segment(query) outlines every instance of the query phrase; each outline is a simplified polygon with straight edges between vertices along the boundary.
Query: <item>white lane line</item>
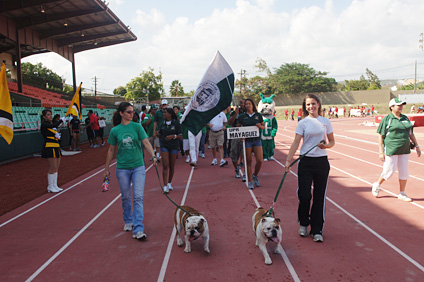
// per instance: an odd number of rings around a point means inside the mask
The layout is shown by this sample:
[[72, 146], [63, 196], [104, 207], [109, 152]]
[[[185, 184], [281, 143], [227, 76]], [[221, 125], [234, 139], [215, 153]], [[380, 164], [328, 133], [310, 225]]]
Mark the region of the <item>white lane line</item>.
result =
[[[84, 182], [98, 174], [104, 171], [104, 169], [101, 169], [101, 170], [87, 177], [79, 182], [64, 190], [49, 198], [33, 207], [23, 212], [16, 216], [1, 224], [0, 223], [0, 228], [15, 220], [24, 215], [41, 206], [53, 199], [72, 189], [76, 186]], [[112, 166], [116, 164], [116, 162], [112, 164], [110, 165]]]
[[[414, 265], [419, 269], [424, 272], [424, 267], [405, 253], [395, 246], [382, 236], [371, 228], [355, 217], [346, 210], [337, 204], [327, 196], [326, 197], [327, 201], [328, 200], [339, 209], [348, 216], [350, 217], [356, 222], [362, 226], [372, 234], [382, 241], [384, 243], [394, 250], [396, 252]], [[348, 175], [353, 177], [364, 182], [368, 182], [366, 181], [361, 179], [349, 173], [347, 173]], [[340, 171], [344, 172], [344, 171], [333, 166], [330, 168], [334, 168]], [[418, 206], [422, 208], [424, 207], [420, 206]], [[279, 143], [281, 142], [276, 141]], [[285, 146], [287, 145], [282, 144]], [[296, 177], [298, 177], [297, 174]]]
[[[101, 211], [89, 222], [75, 235], [60, 249], [51, 257], [36, 271], [25, 281], [29, 282], [33, 280], [49, 265], [62, 253], [87, 229], [92, 224], [111, 206], [121, 197], [121, 194], [120, 194], [116, 197]], [[146, 170], [146, 172], [150, 169], [153, 165], [150, 165]], [[104, 170], [104, 169], [94, 174], [93, 176]]]
[[[347, 175], [360, 181], [365, 183], [371, 187], [372, 185], [372, 183], [368, 181], [354, 175], [343, 170], [332, 165], [331, 164], [331, 168], [333, 168]], [[397, 198], [398, 195], [380, 186], [380, 190], [384, 191], [389, 194], [396, 198]], [[421, 209], [424, 209], [424, 206], [416, 203], [417, 202], [409, 202], [409, 204], [411, 204]], [[276, 141], [276, 145], [277, 143], [286, 147], [290, 147], [278, 141]], [[284, 166], [280, 163], [283, 167], [285, 167]], [[333, 151], [332, 149], [331, 151]]]
[[[365, 160], [348, 155], [337, 151], [333, 149], [331, 149], [330, 152], [331, 152], [342, 155], [346, 157], [354, 159], [358, 161], [366, 163], [380, 168], [383, 168], [383, 166], [378, 164], [373, 163]], [[424, 179], [418, 177], [410, 174], [410, 178], [413, 178], [422, 181], [424, 181]], [[283, 134], [279, 134], [286, 137], [290, 138], [292, 137]]]
[[[176, 235], [176, 231], [174, 227], [173, 230], [169, 240], [166, 252], [163, 261], [160, 271], [159, 276], [157, 281], [159, 282], [163, 282], [166, 272], [167, 266], [169, 262], [170, 256], [174, 243]], [[184, 205], [188, 192], [188, 191], [194, 171], [194, 167], [192, 167], [189, 177], [182, 200], [180, 206]]]
[[[294, 281], [297, 282], [301, 282], [301, 281], [298, 276], [286, 253], [281, 245], [279, 247], [280, 252], [280, 256], [281, 256]], [[258, 209], [260, 206], [260, 205], [253, 191], [254, 190], [248, 189], [249, 192]]]

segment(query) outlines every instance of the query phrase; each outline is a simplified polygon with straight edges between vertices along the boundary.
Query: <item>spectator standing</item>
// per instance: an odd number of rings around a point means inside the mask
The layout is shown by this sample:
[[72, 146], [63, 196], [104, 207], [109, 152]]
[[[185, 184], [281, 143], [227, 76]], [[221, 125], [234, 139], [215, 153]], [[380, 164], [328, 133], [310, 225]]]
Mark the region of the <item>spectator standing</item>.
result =
[[93, 132], [93, 148], [98, 148], [100, 147], [98, 143], [99, 143], [99, 129], [98, 118], [95, 114], [94, 115], [92, 110], [89, 110], [88, 114], [90, 121], [89, 125]]
[[117, 160], [116, 177], [120, 186], [122, 203], [124, 226], [124, 231], [132, 231], [132, 238], [142, 240], [148, 238], [144, 231], [145, 227], [143, 222], [144, 216], [144, 208], [143, 203], [146, 173], [141, 144], [143, 144], [151, 156], [155, 166], [157, 160], [154, 154], [153, 149], [147, 138], [147, 134], [139, 123], [133, 122], [134, 108], [129, 102], [121, 102], [113, 116], [113, 123], [114, 127], [111, 129], [108, 141], [110, 145], [107, 153], [104, 176], [110, 176], [109, 167], [117, 148]]
[[295, 112], [293, 108], [291, 111], [291, 119], [294, 120], [294, 114]]
[[205, 148], [207, 132], [206, 126], [202, 128], [201, 132], [201, 136], [199, 148], [199, 156], [203, 158], [205, 158]]
[[80, 135], [82, 132], [81, 126], [81, 122], [76, 115], [72, 115], [73, 117], [70, 121], [70, 127], [72, 135], [73, 145], [73, 150], [76, 151], [81, 151], [81, 149], [79, 147]]
[[182, 138], [182, 133], [181, 126], [174, 111], [170, 108], [166, 108], [164, 111], [164, 120], [158, 130], [158, 135], [161, 140], [162, 166], [163, 164], [163, 174], [164, 192], [167, 193], [171, 190], [173, 190], [171, 183], [173, 178], [175, 166], [176, 159], [178, 152], [179, 148], [179, 144], [178, 140]]
[[227, 129], [232, 127], [232, 126], [228, 121], [231, 115], [231, 106], [228, 106], [226, 110], [224, 111], [227, 119], [227, 122], [224, 133], [224, 142], [223, 146], [224, 154], [224, 158], [227, 158], [230, 154], [231, 143], [227, 139]]
[[285, 120], [288, 120], [288, 109], [285, 109], [284, 112], [285, 116]]
[[98, 124], [99, 122], [99, 137], [101, 140], [101, 146], [104, 146], [105, 145], [104, 136], [104, 130], [106, 126], [106, 122], [104, 117], [99, 117]]
[[421, 151], [416, 138], [413, 132], [413, 127], [407, 116], [402, 114], [403, 106], [407, 103], [397, 98], [390, 99], [389, 105], [391, 113], [383, 118], [380, 123], [377, 132], [379, 135], [379, 157], [381, 161], [384, 161], [383, 167], [383, 171], [377, 182], [373, 183], [372, 188], [372, 192], [373, 196], [378, 197], [381, 184], [392, 176], [398, 168], [399, 186], [400, 193], [398, 195], [398, 199], [408, 202], [413, 200], [405, 194], [407, 180], [409, 177], [408, 166], [410, 151], [410, 139], [416, 146], [416, 151], [419, 158], [421, 155]]
[[[241, 161], [240, 161], [242, 150], [242, 146], [241, 139], [231, 139], [231, 148], [230, 155], [232, 162], [233, 166], [235, 169], [235, 178], [241, 178], [240, 168], [241, 166]], [[239, 106], [236, 107], [234, 111], [231, 115], [229, 121], [228, 119], [228, 123], [232, 124], [233, 128], [237, 126], [237, 120], [240, 115], [245, 112], [245, 99], [241, 99], [239, 102]], [[242, 181], [246, 181], [245, 174], [243, 176], [244, 180]]]
[[145, 118], [148, 111], [146, 105], [142, 105], [140, 114], [139, 115], [139, 120], [140, 124], [142, 124]]
[[209, 145], [212, 150], [213, 159], [210, 165], [217, 165], [216, 152], [217, 145], [219, 149], [219, 154], [221, 159], [219, 165], [221, 168], [229, 163], [224, 158], [224, 152], [223, 148], [224, 140], [224, 133], [227, 122], [227, 118], [223, 110], [211, 120], [207, 125], [210, 129], [209, 136]]
[[[174, 106], [173, 109], [177, 117], [177, 119], [180, 123], [181, 117], [182, 119], [182, 114], [180, 110], [180, 107], [178, 106]], [[179, 140], [179, 149], [181, 153], [182, 157], [183, 156], [184, 158], [185, 154], [183, 146], [183, 139], [179, 139], [178, 142]], [[182, 124], [181, 127], [183, 127]], [[178, 159], [178, 154], [177, 157]]]
[[148, 136], [148, 139], [152, 147], [154, 148], [153, 125], [154, 127], [154, 116], [157, 110], [157, 107], [153, 104], [152, 106], [151, 104], [149, 111], [146, 115], [144, 119], [142, 124]]
[[160, 140], [157, 135], [158, 129], [161, 127], [164, 120], [164, 113], [166, 108], [168, 108], [168, 102], [166, 99], [162, 99], [160, 109], [157, 110], [154, 116], [154, 125], [153, 129], [154, 137], [154, 145], [156, 149], [156, 155], [158, 159], [159, 161], [160, 159], [161, 152], [160, 148], [161, 148]]
[[64, 189], [59, 188], [57, 184], [58, 174], [58, 170], [60, 165], [61, 157], [62, 156], [59, 142], [60, 138], [60, 134], [57, 129], [63, 121], [59, 119], [55, 122], [53, 122], [52, 112], [48, 109], [44, 109], [42, 112], [41, 121], [41, 126], [40, 130], [42, 135], [44, 139], [44, 143], [41, 154], [42, 158], [47, 159], [49, 167], [48, 174], [48, 185], [47, 190], [51, 193], [56, 193], [61, 191]]
[[[259, 187], [260, 183], [258, 177], [263, 161], [263, 153], [261, 141], [260, 137], [254, 137], [245, 139], [246, 159], [247, 167], [248, 189], [254, 189], [254, 186]], [[252, 99], [245, 99], [245, 112], [238, 117], [237, 122], [237, 126], [255, 126], [262, 130], [266, 127], [265, 126], [262, 115], [258, 112]], [[254, 153], [256, 161], [254, 173], [252, 175], [252, 153]]]
[[93, 148], [94, 144], [94, 140], [93, 142], [94, 137], [92, 128], [90, 126], [90, 121], [89, 114], [88, 114], [86, 119], [85, 120], [85, 129], [87, 134], [87, 138], [89, 142], [90, 146], [90, 148]]
[[415, 113], [415, 105], [414, 103], [411, 107], [410, 113], [413, 114]]
[[298, 112], [297, 116], [298, 115], [297, 119], [298, 123], [301, 119], [302, 117], [302, 109], [300, 109], [299, 108]]
[[[321, 116], [321, 104], [319, 98], [312, 94], [308, 94], [304, 100], [302, 106], [304, 113], [303, 118], [298, 124], [296, 130], [295, 138], [292, 144], [287, 157], [285, 167], [286, 172], [290, 172], [290, 167], [293, 157], [299, 146], [301, 140], [303, 137], [303, 143], [300, 152], [301, 156], [318, 144], [318, 146], [309, 152], [307, 156], [303, 157], [298, 164], [298, 196], [299, 200], [298, 213], [298, 220], [300, 224], [299, 235], [305, 238], [308, 234], [308, 226], [311, 225], [310, 233], [315, 242], [323, 242], [322, 232], [324, 223], [325, 205], [325, 198], [330, 168], [326, 149], [333, 147], [335, 143], [332, 125], [329, 119]], [[311, 190], [312, 184], [314, 188], [312, 197]], [[327, 140], [324, 144], [320, 143], [321, 140]], [[311, 200], [313, 197], [313, 202], [311, 207]]]

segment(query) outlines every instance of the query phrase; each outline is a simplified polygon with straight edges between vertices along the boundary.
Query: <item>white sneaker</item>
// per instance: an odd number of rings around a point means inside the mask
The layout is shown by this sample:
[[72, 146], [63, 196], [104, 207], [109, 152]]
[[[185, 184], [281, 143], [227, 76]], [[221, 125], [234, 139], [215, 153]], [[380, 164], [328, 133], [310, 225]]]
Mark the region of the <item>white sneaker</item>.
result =
[[188, 155], [186, 159], [186, 163], [189, 163], [190, 161], [190, 156]]
[[374, 197], [378, 197], [379, 193], [380, 187], [378, 183], [379, 182], [374, 182], [372, 185], [372, 194]]
[[147, 236], [144, 232], [140, 231], [135, 234], [133, 234], [133, 238], [139, 240], [143, 240], [147, 238]]
[[217, 165], [217, 159], [216, 158], [212, 160], [211, 165], [214, 165], [212, 166]]
[[313, 241], [316, 242], [323, 242], [323, 236], [320, 234], [316, 234], [314, 235], [313, 236]]
[[202, 158], [205, 158], [205, 154], [203, 152], [201, 155]]
[[406, 202], [411, 202], [412, 200], [412, 199], [408, 197], [405, 193], [401, 193], [398, 195], [398, 199], [399, 199]]
[[272, 155], [269, 159], [269, 160], [274, 161], [275, 159]]
[[299, 230], [298, 231], [299, 235], [303, 237], [306, 237], [308, 233], [307, 226], [300, 226]]
[[228, 161], [223, 159], [221, 159], [220, 163], [220, 167], [222, 167], [228, 164]]
[[173, 186], [172, 188], [171, 183], [167, 183], [169, 184], [167, 186], [169, 191], [172, 191], [173, 190]]
[[269, 160], [266, 158], [264, 159], [262, 160], [266, 162]]
[[126, 231], [132, 231], [133, 227], [133, 223], [126, 223], [124, 226], [123, 230]]
[[169, 191], [168, 187], [166, 184], [163, 188], [164, 193], [168, 193]]

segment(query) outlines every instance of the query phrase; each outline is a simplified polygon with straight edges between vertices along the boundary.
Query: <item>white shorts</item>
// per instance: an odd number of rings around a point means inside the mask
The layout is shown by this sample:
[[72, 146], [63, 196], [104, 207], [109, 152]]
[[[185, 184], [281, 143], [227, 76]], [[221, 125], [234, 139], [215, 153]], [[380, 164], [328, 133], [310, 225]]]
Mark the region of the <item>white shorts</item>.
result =
[[392, 156], [385, 155], [385, 160], [383, 166], [383, 171], [381, 175], [385, 180], [388, 180], [393, 174], [396, 170], [397, 167], [399, 175], [399, 180], [405, 180], [409, 179], [408, 165], [409, 159], [409, 154], [404, 154], [402, 155], [390, 155]]
[[183, 139], [183, 150], [185, 151], [189, 151], [190, 148], [189, 143], [189, 139]]

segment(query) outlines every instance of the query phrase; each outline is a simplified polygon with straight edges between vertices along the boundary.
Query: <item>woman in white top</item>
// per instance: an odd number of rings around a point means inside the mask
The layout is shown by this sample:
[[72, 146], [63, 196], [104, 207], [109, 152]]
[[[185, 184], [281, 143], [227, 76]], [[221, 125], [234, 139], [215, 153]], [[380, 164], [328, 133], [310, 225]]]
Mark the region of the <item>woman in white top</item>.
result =
[[[298, 166], [298, 196], [299, 200], [298, 213], [298, 220], [300, 225], [299, 232], [300, 236], [304, 237], [308, 235], [308, 226], [311, 225], [310, 233], [315, 242], [323, 242], [322, 231], [324, 223], [325, 204], [325, 200], [328, 178], [330, 167], [327, 157], [326, 149], [333, 147], [335, 143], [332, 126], [330, 120], [321, 116], [321, 104], [319, 98], [312, 94], [308, 94], [303, 101], [303, 118], [297, 125], [295, 138], [288, 154], [285, 166], [287, 172], [290, 171], [289, 165], [291, 164], [293, 157], [299, 146], [301, 140], [303, 137], [303, 143], [300, 152], [301, 155], [305, 153], [318, 144], [318, 145], [299, 161]], [[310, 203], [312, 198], [311, 188], [313, 184], [313, 202], [311, 207]], [[319, 143], [324, 139], [325, 143]]]

